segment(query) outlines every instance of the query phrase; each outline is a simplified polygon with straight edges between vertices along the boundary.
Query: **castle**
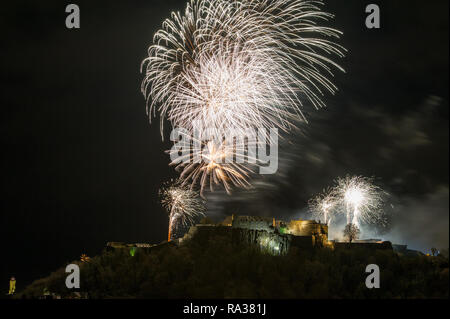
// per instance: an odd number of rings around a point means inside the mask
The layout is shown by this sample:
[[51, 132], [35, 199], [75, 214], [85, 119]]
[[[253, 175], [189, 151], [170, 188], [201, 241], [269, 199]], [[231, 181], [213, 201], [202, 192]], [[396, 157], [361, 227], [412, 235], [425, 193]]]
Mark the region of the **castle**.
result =
[[309, 249], [321, 247], [330, 247], [334, 244], [328, 240], [328, 225], [311, 220], [293, 220], [286, 222], [272, 218], [256, 216], [237, 216], [233, 215], [227, 217], [224, 221], [218, 224], [200, 224], [191, 227], [189, 231], [184, 237], [179, 240], [181, 242], [188, 240], [196, 236], [207, 236], [211, 233], [220, 233], [225, 235], [234, 243], [243, 243], [275, 255], [279, 255], [287, 253], [291, 247], [297, 247], [303, 249]]
[[[342, 243], [328, 240], [328, 225], [312, 220], [292, 220], [287, 222], [273, 218], [257, 216], [241, 216], [233, 215], [225, 218], [221, 223], [215, 224], [199, 224], [190, 227], [189, 231], [181, 238], [155, 245], [147, 244], [128, 244], [112, 242], [107, 244], [107, 249], [122, 248], [131, 248], [133, 247], [146, 250], [153, 250], [166, 245], [181, 245], [185, 242], [194, 239], [201, 241], [207, 241], [211, 236], [218, 235], [222, 236], [232, 243], [237, 245], [242, 244], [259, 249], [264, 252], [274, 255], [282, 255], [288, 253], [290, 249], [294, 247], [300, 250], [311, 250], [317, 248], [328, 248], [332, 249], [348, 247], [348, 243]], [[369, 249], [393, 249], [390, 242], [374, 240], [370, 240], [370, 242], [362, 241], [357, 241], [351, 246], [362, 246]]]

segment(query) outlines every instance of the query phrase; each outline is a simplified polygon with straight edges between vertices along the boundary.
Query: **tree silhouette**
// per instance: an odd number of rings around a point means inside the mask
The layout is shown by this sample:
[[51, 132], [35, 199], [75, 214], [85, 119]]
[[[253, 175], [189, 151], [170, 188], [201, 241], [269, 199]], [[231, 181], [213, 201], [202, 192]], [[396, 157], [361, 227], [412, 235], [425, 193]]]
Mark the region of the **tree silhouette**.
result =
[[344, 230], [343, 232], [345, 239], [346, 237], [349, 243], [358, 238], [360, 233], [360, 229], [354, 224], [351, 223], [346, 225]]

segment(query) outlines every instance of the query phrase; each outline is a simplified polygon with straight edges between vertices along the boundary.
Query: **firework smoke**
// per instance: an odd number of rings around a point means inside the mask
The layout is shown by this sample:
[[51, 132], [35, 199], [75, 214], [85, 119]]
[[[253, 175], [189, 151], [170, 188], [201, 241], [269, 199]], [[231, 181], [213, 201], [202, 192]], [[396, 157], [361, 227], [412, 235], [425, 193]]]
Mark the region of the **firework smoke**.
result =
[[204, 201], [199, 197], [197, 192], [185, 186], [182, 186], [179, 181], [171, 181], [163, 186], [160, 190], [161, 203], [168, 212], [169, 216], [169, 222], [168, 241], [170, 241], [173, 233], [180, 225], [188, 226], [194, 223], [196, 218], [204, 215], [205, 208]]

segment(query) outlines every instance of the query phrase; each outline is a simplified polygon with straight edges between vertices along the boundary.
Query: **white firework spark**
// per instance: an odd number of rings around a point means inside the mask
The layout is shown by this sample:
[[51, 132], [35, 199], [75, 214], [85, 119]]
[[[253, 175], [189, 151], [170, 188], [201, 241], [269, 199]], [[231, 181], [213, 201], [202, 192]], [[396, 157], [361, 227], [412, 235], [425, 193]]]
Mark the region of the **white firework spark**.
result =
[[294, 125], [294, 121], [301, 119], [301, 109], [303, 102], [307, 100], [317, 108], [324, 105], [321, 99], [324, 90], [334, 93], [336, 88], [329, 78], [332, 74], [332, 68], [342, 69], [327, 56], [332, 55], [343, 56], [344, 49], [332, 41], [339, 37], [342, 32], [317, 23], [332, 18], [331, 14], [320, 11], [321, 1], [299, 0], [192, 0], [187, 6], [184, 15], [172, 12], [172, 17], [164, 21], [163, 26], [154, 36], [154, 43], [149, 49], [149, 57], [142, 62], [146, 65], [146, 75], [141, 88], [149, 103], [148, 113], [150, 117], [158, 110], [161, 114], [161, 133], [163, 119], [167, 118], [173, 126], [193, 130], [196, 123], [219, 130], [233, 128], [239, 132], [248, 128], [279, 128], [286, 131]]
[[180, 225], [187, 226], [192, 225], [199, 216], [204, 216], [205, 208], [205, 202], [199, 197], [197, 192], [185, 186], [182, 186], [179, 181], [171, 181], [162, 187], [159, 192], [163, 207], [167, 209], [169, 216], [169, 223], [168, 240], [170, 241], [173, 233]]
[[384, 197], [387, 193], [373, 183], [373, 178], [369, 178], [361, 176], [347, 176], [344, 178], [339, 178], [337, 181], [336, 191], [341, 199], [342, 206], [345, 207], [346, 216], [347, 220], [347, 224], [354, 224], [359, 227], [361, 223], [385, 225], [386, 220], [381, 209], [384, 201]]
[[[325, 90], [333, 94], [337, 89], [330, 79], [333, 69], [344, 71], [330, 58], [334, 56], [342, 57], [345, 49], [334, 42], [341, 35], [340, 31], [319, 24], [334, 17], [320, 10], [321, 1], [304, 0], [192, 0], [187, 4], [184, 14], [174, 13], [164, 22], [161, 30], [157, 31], [143, 63], [145, 74], [141, 89], [147, 100], [147, 111], [150, 118], [160, 113], [162, 137], [164, 120], [168, 119], [173, 128], [182, 128], [192, 132], [206, 128], [214, 130], [216, 136], [225, 136], [225, 131], [233, 130], [233, 136], [244, 135], [248, 129], [279, 129], [287, 131], [296, 126], [298, 121], [305, 120], [302, 114], [303, 103], [308, 102], [316, 108], [324, 106], [322, 99]], [[223, 184], [228, 193], [232, 185], [240, 187], [247, 187], [249, 168], [241, 164], [218, 165], [216, 159], [229, 152], [220, 145], [207, 143], [210, 163], [183, 165], [182, 180], [192, 180], [192, 186], [199, 181], [202, 193], [209, 180], [210, 190], [216, 184]]]
[[335, 189], [329, 188], [317, 195], [309, 201], [309, 209], [312, 213], [314, 218], [325, 222], [325, 224], [330, 225], [332, 219], [336, 213], [336, 209], [339, 203], [339, 199], [337, 196]]

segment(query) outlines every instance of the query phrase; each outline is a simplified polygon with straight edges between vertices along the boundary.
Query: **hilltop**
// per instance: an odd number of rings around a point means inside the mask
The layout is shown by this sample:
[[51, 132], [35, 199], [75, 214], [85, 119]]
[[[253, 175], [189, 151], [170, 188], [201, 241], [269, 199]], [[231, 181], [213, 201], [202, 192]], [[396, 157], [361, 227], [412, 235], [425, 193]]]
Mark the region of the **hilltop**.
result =
[[[302, 250], [294, 246], [285, 255], [274, 255], [266, 251], [240, 243], [230, 241], [226, 233], [218, 231], [187, 236], [185, 240], [171, 242], [149, 247], [135, 248], [132, 254], [128, 248], [105, 249], [100, 255], [91, 258], [85, 262], [73, 262], [79, 264], [81, 271], [81, 296], [92, 298], [448, 298], [449, 294], [448, 258], [441, 256], [406, 256], [389, 249], [366, 249], [356, 246], [350, 246], [339, 249], [324, 247], [318, 249]], [[47, 277], [35, 281], [15, 297], [20, 298], [37, 298], [42, 296], [44, 288], [64, 298], [74, 296], [73, 292], [68, 290], [65, 285], [66, 274], [63, 267]], [[381, 272], [381, 289], [368, 289], [365, 285], [365, 269], [368, 264], [378, 264]]]

